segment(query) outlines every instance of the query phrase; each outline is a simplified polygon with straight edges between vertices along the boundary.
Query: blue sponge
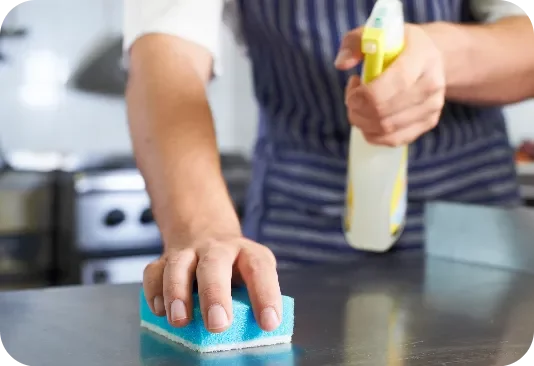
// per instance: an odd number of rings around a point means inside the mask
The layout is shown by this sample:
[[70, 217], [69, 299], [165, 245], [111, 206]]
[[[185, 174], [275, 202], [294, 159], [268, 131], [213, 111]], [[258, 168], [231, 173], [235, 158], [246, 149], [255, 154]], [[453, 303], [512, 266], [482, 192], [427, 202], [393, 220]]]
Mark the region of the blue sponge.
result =
[[196, 352], [147, 330], [143, 330], [140, 334], [140, 356], [142, 365], [178, 365], [183, 366], [187, 365], [204, 366], [237, 366], [254, 365], [258, 366], [279, 365], [284, 365], [288, 366], [297, 364], [298, 354], [297, 350], [290, 344], [282, 344], [265, 347], [252, 348], [222, 352], [202, 353]]
[[281, 297], [283, 307], [281, 324], [277, 329], [271, 332], [266, 332], [261, 329], [255, 320], [248, 294], [245, 288], [232, 289], [233, 322], [229, 329], [222, 333], [210, 333], [205, 327], [202, 319], [198, 293], [193, 294], [193, 318], [187, 326], [182, 328], [175, 328], [169, 324], [166, 317], [158, 317], [151, 312], [142, 289], [140, 296], [140, 308], [141, 326], [198, 352], [211, 352], [287, 343], [291, 342], [294, 324], [294, 300], [286, 296]]

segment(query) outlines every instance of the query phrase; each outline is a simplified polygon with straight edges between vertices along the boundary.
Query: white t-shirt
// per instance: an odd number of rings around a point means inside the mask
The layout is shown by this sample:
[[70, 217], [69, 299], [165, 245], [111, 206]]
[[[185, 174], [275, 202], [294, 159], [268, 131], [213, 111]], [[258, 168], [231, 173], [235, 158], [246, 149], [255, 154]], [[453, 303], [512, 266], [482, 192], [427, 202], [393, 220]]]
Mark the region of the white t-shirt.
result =
[[[235, 12], [236, 2], [232, 0], [124, 0], [124, 10], [123, 29], [124, 41], [123, 46], [126, 64], [128, 57], [128, 51], [134, 42], [141, 36], [152, 33], [160, 33], [177, 36], [181, 38], [195, 43], [204, 47], [212, 53], [214, 61], [214, 74], [220, 74], [222, 68], [220, 63], [221, 53], [220, 31], [224, 15], [228, 16], [230, 23]], [[505, 17], [517, 15], [525, 15], [523, 10], [510, 2], [503, 0], [469, 0], [474, 15], [482, 22], [493, 22]]]

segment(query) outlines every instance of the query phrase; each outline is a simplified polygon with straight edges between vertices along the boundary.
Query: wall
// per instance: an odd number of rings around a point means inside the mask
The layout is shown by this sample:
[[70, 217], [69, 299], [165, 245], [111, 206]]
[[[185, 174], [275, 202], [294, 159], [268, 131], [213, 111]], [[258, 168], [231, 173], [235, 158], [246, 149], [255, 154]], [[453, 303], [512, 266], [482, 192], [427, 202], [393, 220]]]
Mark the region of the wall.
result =
[[[102, 39], [114, 34], [120, 34], [122, 13], [122, 0], [40, 0], [23, 3], [9, 14], [6, 25], [18, 25], [28, 27], [28, 36], [22, 39], [9, 39], [2, 43], [2, 49], [9, 57], [7, 63], [0, 63], [0, 145], [6, 149], [56, 150], [70, 152], [129, 152], [131, 148], [127, 129], [124, 102], [122, 98], [110, 98], [84, 93], [66, 88], [65, 84], [80, 62]], [[225, 30], [224, 39], [228, 46], [224, 48], [223, 58], [225, 74], [211, 85], [209, 95], [215, 118], [220, 150], [251, 151], [256, 125], [251, 93], [243, 97], [243, 88], [250, 88], [246, 70], [248, 63], [235, 48], [229, 32]]]
[[240, 48], [236, 46], [233, 36], [229, 30], [224, 28], [223, 40], [225, 45], [223, 55], [223, 75], [214, 81], [210, 87], [209, 97], [215, 118], [216, 129], [220, 148], [224, 150], [236, 150], [249, 153], [252, 151], [257, 125], [257, 114], [250, 77], [250, 64]]
[[[2, 46], [10, 58], [8, 63], [0, 64], [0, 143], [6, 149], [56, 150], [74, 152], [104, 151], [130, 152], [130, 142], [127, 131], [123, 98], [107, 98], [66, 89], [65, 83], [82, 58], [105, 36], [120, 33], [122, 0], [41, 0], [24, 3], [12, 12], [6, 21], [29, 27], [28, 37], [21, 40], [8, 40]], [[219, 144], [222, 150], [250, 151], [256, 131], [256, 115], [248, 69], [248, 62], [236, 48], [229, 33], [224, 33], [225, 44], [223, 58], [225, 74], [210, 87], [209, 94], [215, 117]], [[516, 144], [526, 137], [534, 138], [534, 102], [527, 102], [507, 109], [511, 141]]]
[[6, 63], [0, 64], [0, 135], [3, 148], [10, 149], [55, 150], [80, 152], [91, 151], [128, 151], [130, 146], [125, 123], [124, 107], [122, 99], [110, 99], [68, 90], [64, 85], [83, 56], [107, 31], [111, 23], [103, 0], [77, 1], [46, 0], [42, 1], [32, 1], [22, 4], [9, 14], [7, 21], [29, 28], [27, 38], [16, 40], [6, 40], [2, 47], [9, 58]]
[[508, 128], [511, 142], [515, 145], [520, 144], [522, 140], [527, 138], [534, 139], [534, 100], [533, 100], [511, 106], [506, 109], [506, 114], [508, 118]]

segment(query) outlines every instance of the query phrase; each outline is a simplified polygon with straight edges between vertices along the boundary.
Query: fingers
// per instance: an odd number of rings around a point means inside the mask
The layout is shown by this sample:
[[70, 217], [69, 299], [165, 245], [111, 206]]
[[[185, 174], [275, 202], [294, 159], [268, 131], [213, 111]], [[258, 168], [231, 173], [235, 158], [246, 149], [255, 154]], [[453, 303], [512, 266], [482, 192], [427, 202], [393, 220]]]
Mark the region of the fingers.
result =
[[197, 260], [194, 250], [187, 249], [169, 253], [163, 275], [163, 289], [164, 301], [167, 317], [170, 324], [176, 327], [182, 327], [188, 324], [192, 317], [192, 288]]
[[440, 115], [439, 113], [435, 113], [420, 121], [413, 122], [400, 129], [388, 134], [374, 134], [364, 133], [364, 136], [370, 144], [387, 146], [392, 147], [397, 147], [409, 144], [410, 143], [426, 132], [432, 129], [437, 125]]
[[[346, 104], [348, 109], [358, 109], [363, 110], [361, 113], [374, 114], [381, 118], [385, 118], [404, 110], [409, 107], [421, 104], [427, 100], [430, 96], [443, 91], [445, 88], [445, 81], [443, 73], [433, 67], [421, 73], [414, 73], [414, 77], [398, 74], [389, 74], [389, 68], [387, 73], [383, 74], [372, 83], [368, 85], [359, 85], [355, 87], [347, 88], [346, 95]], [[398, 64], [394, 63], [391, 67]]]
[[407, 47], [389, 67], [377, 78], [368, 85], [368, 93], [374, 98], [387, 105], [392, 100], [396, 97], [410, 90], [418, 81], [426, 71], [426, 62], [424, 53], [419, 49], [412, 49]]
[[[390, 66], [377, 78], [366, 85], [349, 82], [346, 91], [346, 103], [349, 122], [360, 129], [369, 142], [391, 146], [397, 146], [401, 143], [409, 143], [436, 125], [445, 101], [446, 80], [442, 57], [440, 52], [426, 33], [417, 26], [410, 26], [405, 27], [407, 41], [404, 50]], [[354, 34], [345, 38], [349, 41]]]
[[357, 88], [361, 85], [361, 79], [360, 77], [356, 75], [352, 75], [348, 80], [347, 84], [345, 88], [345, 102], [348, 106], [351, 102], [351, 97], [353, 92], [360, 89]]
[[281, 296], [274, 255], [266, 247], [250, 242], [245, 245], [214, 242], [194, 249], [177, 250], [168, 252], [165, 257], [152, 263], [145, 269], [143, 285], [148, 303], [154, 313], [160, 316], [167, 315], [168, 322], [175, 327], [182, 327], [188, 324], [193, 315], [192, 293], [195, 276], [199, 295], [202, 316], [206, 329], [213, 333], [220, 333], [229, 328], [233, 320], [232, 305], [232, 280], [245, 281], [257, 322], [261, 328], [267, 331], [275, 330], [280, 324], [282, 313]]
[[374, 89], [372, 85], [368, 87], [364, 85], [348, 90], [346, 94], [346, 105], [348, 110], [370, 118], [383, 119], [390, 117], [410, 107], [419, 105], [424, 102], [428, 97], [427, 91], [419, 87], [419, 85], [415, 84], [398, 97], [394, 97], [386, 100], [387, 96], [382, 95]]
[[343, 39], [341, 44], [340, 49], [336, 58], [335, 63], [336, 68], [343, 70], [348, 70], [358, 65], [362, 59], [363, 55], [361, 49], [361, 40], [363, 32], [363, 28], [358, 28], [347, 33]]
[[398, 112], [386, 115], [379, 114], [380, 112], [371, 113], [367, 112], [365, 108], [355, 109], [349, 110], [349, 119], [353, 125], [361, 129], [364, 133], [371, 134], [391, 134], [399, 130], [403, 129], [409, 125], [417, 122], [429, 120], [433, 116], [441, 113], [444, 101], [443, 96], [441, 92], [435, 92], [434, 94], [419, 102], [407, 106], [406, 109], [402, 109]]
[[407, 26], [406, 31], [407, 41], [403, 50], [389, 67], [385, 69], [381, 75], [368, 85], [370, 94], [379, 98], [383, 104], [390, 104], [393, 99], [399, 96], [404, 96], [406, 92], [412, 90], [414, 85], [418, 84], [426, 87], [432, 85], [432, 78], [436, 77], [437, 84], [441, 84], [441, 77], [444, 72], [433, 72], [443, 69], [441, 55], [437, 49], [432, 43], [427, 35], [419, 27]]
[[163, 297], [163, 274], [165, 266], [165, 259], [158, 259], [147, 266], [144, 271], [143, 278], [143, 286], [145, 294], [145, 297], [150, 308], [153, 313], [158, 316], [165, 316], [165, 309]]
[[266, 331], [274, 331], [280, 324], [282, 314], [281, 295], [276, 268], [276, 261], [273, 254], [265, 247], [259, 245], [256, 247], [248, 248], [241, 250], [237, 259], [237, 265], [240, 272], [247, 287], [257, 323]]
[[213, 333], [218, 333], [222, 332], [228, 328], [233, 320], [231, 290], [232, 272], [233, 264], [237, 255], [237, 250], [233, 247], [225, 246], [218, 244], [214, 244], [198, 250], [199, 259], [196, 272], [201, 309], [206, 329]]
[[429, 120], [431, 116], [439, 115], [443, 107], [443, 95], [439, 92], [435, 92], [433, 95], [429, 96], [424, 100], [418, 103], [406, 106], [406, 109], [403, 109], [380, 120], [379, 127], [379, 132], [391, 133], [405, 127], [414, 122]]
[[[388, 94], [378, 94], [383, 92], [376, 89], [373, 90], [374, 98], [381, 95], [377, 102], [378, 108], [384, 116], [392, 115], [400, 112], [412, 106], [416, 106], [420, 104], [425, 103], [428, 99], [437, 94], [442, 94], [445, 88], [445, 82], [444, 73], [433, 67], [422, 73], [418, 77], [413, 83], [398, 87], [396, 95], [391, 96], [388, 100]], [[393, 85], [392, 89], [396, 88]]]

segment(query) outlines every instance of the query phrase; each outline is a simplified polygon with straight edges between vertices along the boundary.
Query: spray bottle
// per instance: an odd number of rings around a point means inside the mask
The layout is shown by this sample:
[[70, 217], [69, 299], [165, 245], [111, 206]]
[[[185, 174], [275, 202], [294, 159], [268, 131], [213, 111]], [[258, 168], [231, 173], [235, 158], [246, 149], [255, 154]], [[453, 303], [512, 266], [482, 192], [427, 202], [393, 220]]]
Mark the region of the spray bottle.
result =
[[[407, 205], [407, 170], [408, 146], [393, 148], [369, 144], [359, 129], [352, 126], [350, 138], [345, 215], [345, 235], [349, 244], [356, 249], [374, 252], [384, 252], [389, 250], [398, 239], [404, 227]], [[372, 82], [394, 61], [404, 48], [404, 19], [403, 6], [401, 0], [378, 0], [364, 28], [361, 45], [364, 58], [361, 81], [365, 84]]]

